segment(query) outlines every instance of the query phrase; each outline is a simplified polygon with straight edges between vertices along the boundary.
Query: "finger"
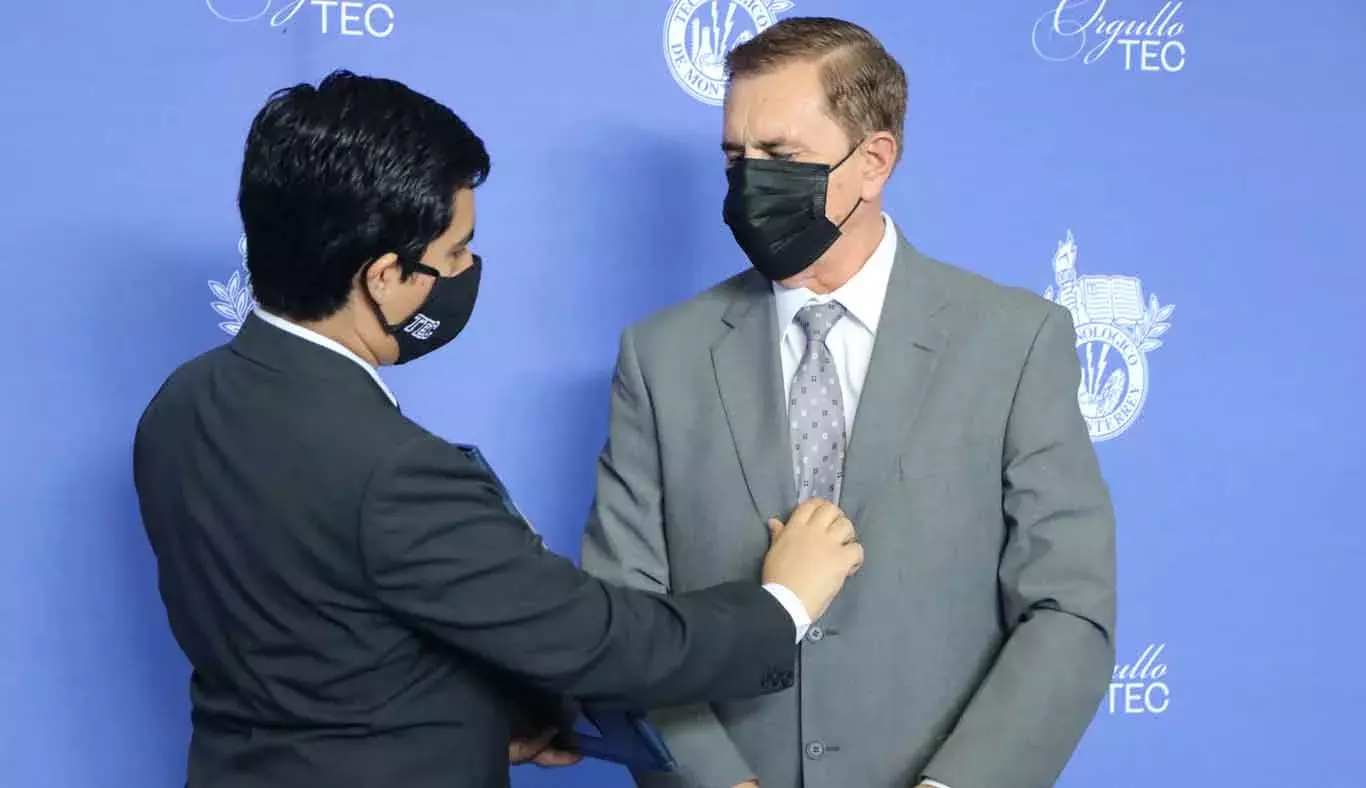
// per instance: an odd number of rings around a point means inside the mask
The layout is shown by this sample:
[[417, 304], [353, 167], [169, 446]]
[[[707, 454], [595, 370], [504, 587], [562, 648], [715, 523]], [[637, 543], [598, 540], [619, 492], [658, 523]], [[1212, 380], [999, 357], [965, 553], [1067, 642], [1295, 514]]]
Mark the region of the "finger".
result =
[[847, 544], [856, 540], [857, 534], [852, 522], [846, 517], [841, 517], [832, 524], [829, 529], [830, 534], [839, 540], [840, 544]]
[[826, 501], [822, 501], [812, 514], [809, 520], [809, 524], [813, 527], [824, 529], [828, 529], [835, 521], [844, 516], [843, 511], [833, 503]]
[[799, 526], [807, 522], [813, 513], [824, 501], [818, 498], [808, 498], [800, 503], [794, 510], [789, 517], [787, 521], [787, 526]]
[[534, 738], [522, 740], [520, 743], [522, 748], [522, 760], [534, 759], [547, 749], [558, 732], [556, 728], [552, 727], [537, 734]]
[[858, 542], [853, 542], [843, 546], [850, 564], [848, 575], [852, 576], [860, 570], [864, 562], [864, 549]]
[[580, 754], [562, 750], [551, 748], [544, 751], [533, 760], [535, 764], [545, 767], [562, 767], [571, 766], [583, 760]]
[[767, 523], [771, 541], [775, 541], [782, 533], [784, 526], [782, 522], [776, 519], [769, 519]]

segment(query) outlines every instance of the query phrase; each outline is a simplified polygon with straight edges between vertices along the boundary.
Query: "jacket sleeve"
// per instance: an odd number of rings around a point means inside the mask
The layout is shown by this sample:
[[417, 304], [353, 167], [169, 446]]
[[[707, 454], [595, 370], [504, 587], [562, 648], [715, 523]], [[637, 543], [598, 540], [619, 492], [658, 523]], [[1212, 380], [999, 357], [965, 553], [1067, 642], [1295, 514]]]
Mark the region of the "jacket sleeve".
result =
[[926, 768], [924, 776], [956, 788], [1043, 788], [1054, 785], [1105, 695], [1113, 667], [1116, 609], [1115, 524], [1111, 500], [1075, 396], [1080, 378], [1073, 325], [1067, 312], [1049, 304], [1021, 372], [1005, 433], [1003, 510], [1008, 532], [999, 567], [1000, 606], [1012, 630], [995, 662], [952, 731]]
[[524, 680], [536, 689], [598, 703], [642, 707], [761, 695], [790, 685], [795, 653], [793, 622], [778, 602], [756, 583], [733, 583], [673, 598], [614, 587], [579, 571], [569, 560], [550, 552], [524, 522], [504, 509], [495, 483], [457, 448], [425, 433], [403, 444], [375, 473], [367, 490], [360, 523], [363, 558], [377, 599], [411, 627]]
[[[670, 572], [663, 525], [661, 475], [653, 409], [634, 348], [630, 331], [623, 335], [612, 386], [608, 442], [600, 456], [597, 469], [597, 493], [582, 542], [583, 569], [614, 583], [660, 593], [668, 593]], [[733, 786], [756, 776], [707, 703], [654, 710], [649, 716], [679, 765], [677, 774], [636, 774], [640, 788], [690, 788], [694, 786]]]

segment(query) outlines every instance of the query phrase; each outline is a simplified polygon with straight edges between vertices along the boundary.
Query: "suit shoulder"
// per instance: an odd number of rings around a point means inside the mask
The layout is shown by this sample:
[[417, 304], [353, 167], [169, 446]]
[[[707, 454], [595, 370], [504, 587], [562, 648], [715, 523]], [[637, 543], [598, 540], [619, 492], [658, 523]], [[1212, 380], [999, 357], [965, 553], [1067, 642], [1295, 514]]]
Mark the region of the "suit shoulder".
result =
[[1049, 315], [1070, 319], [1069, 313], [1059, 305], [1023, 287], [1002, 284], [983, 275], [958, 266], [928, 257], [923, 257], [935, 277], [942, 281], [952, 300], [962, 304], [973, 312], [1018, 326], [1025, 324], [1037, 327]]
[[473, 494], [497, 497], [497, 485], [490, 468], [479, 460], [469, 455], [461, 445], [441, 437], [414, 422], [407, 421], [408, 428], [373, 458], [366, 487], [366, 497], [384, 496], [386, 490], [405, 489], [415, 485], [426, 487], [435, 484], [443, 485], [447, 489], [479, 490]]
[[159, 406], [167, 402], [174, 401], [193, 395], [198, 383], [206, 378], [210, 371], [221, 361], [223, 354], [229, 352], [227, 346], [223, 345], [204, 352], [180, 364], [169, 373], [155, 392], [144, 411], [144, 419]]
[[626, 330], [637, 344], [648, 348], [665, 339], [672, 343], [691, 337], [711, 343], [706, 328], [720, 324], [721, 318], [735, 300], [767, 286], [766, 280], [750, 268], [736, 274], [679, 303], [661, 309], [631, 324]]

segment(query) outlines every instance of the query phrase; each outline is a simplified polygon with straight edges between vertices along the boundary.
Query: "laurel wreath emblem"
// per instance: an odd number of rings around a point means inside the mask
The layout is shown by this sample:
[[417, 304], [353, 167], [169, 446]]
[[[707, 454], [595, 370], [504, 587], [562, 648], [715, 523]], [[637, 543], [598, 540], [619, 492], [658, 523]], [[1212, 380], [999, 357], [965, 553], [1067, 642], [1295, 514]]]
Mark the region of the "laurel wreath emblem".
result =
[[1146, 353], [1162, 347], [1163, 343], [1158, 337], [1162, 336], [1170, 327], [1169, 319], [1176, 306], [1171, 304], [1160, 306], [1156, 295], [1150, 293], [1149, 301], [1141, 319], [1132, 332], [1133, 337], [1138, 346], [1140, 351]]
[[249, 275], [246, 269], [246, 240], [244, 234], [238, 241], [238, 248], [242, 261], [242, 270], [234, 271], [225, 283], [213, 280], [208, 281], [208, 287], [216, 299], [210, 305], [224, 320], [218, 324], [219, 328], [230, 335], [235, 336], [257, 305], [251, 291]]

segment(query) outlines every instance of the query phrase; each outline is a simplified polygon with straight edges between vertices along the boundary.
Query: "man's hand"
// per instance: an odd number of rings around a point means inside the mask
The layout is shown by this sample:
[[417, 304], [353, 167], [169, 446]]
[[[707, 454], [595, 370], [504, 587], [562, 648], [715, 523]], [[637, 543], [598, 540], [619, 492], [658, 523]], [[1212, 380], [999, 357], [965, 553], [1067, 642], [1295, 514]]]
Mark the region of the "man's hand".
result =
[[755, 780], [749, 780], [742, 783], [735, 785], [734, 788], [760, 788], [759, 783]]
[[846, 579], [859, 569], [863, 560], [863, 548], [856, 542], [854, 527], [835, 504], [812, 497], [798, 505], [786, 524], [775, 519], [768, 522], [772, 542], [763, 566], [763, 582], [781, 584], [793, 592], [802, 603], [813, 622], [821, 617], [841, 589]]
[[536, 736], [528, 739], [516, 739], [509, 744], [509, 764], [516, 765], [530, 763], [543, 767], [561, 767], [574, 765], [583, 759], [581, 755], [553, 747], [550, 744], [558, 733], [558, 729], [551, 726]]
[[546, 750], [557, 733], [557, 728], [550, 727], [531, 738], [515, 739], [509, 744], [509, 764], [516, 765], [530, 762]]
[[545, 768], [555, 768], [571, 766], [579, 763], [582, 759], [582, 755], [569, 751], [551, 747], [544, 750], [532, 760], [533, 764]]

